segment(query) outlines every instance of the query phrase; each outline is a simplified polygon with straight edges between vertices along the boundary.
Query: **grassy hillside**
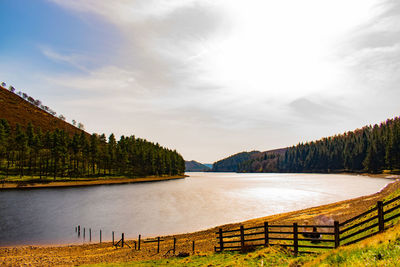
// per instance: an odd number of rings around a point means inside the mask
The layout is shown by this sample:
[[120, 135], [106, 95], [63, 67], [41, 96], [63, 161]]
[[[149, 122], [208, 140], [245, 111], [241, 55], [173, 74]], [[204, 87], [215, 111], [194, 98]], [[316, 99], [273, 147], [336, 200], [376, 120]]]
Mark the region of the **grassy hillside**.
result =
[[6, 119], [9, 123], [12, 128], [15, 128], [16, 124], [20, 124], [21, 126], [26, 127], [30, 121], [35, 127], [35, 128], [40, 127], [43, 132], [49, 131], [53, 131], [57, 129], [65, 130], [70, 136], [76, 133], [80, 133], [83, 131], [76, 127], [52, 115], [32, 104], [5, 88], [0, 86], [0, 119]]

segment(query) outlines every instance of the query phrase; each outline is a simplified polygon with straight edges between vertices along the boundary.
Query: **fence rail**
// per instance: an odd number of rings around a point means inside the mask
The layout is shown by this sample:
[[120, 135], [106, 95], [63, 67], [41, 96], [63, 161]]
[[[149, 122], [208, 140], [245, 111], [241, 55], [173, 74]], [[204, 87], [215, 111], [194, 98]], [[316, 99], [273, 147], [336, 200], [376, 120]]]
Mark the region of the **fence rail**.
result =
[[349, 245], [358, 242], [381, 232], [390, 225], [387, 224], [400, 216], [400, 195], [385, 202], [380, 201], [372, 208], [360, 214], [340, 223], [336, 221], [331, 225], [298, 225], [297, 223], [289, 224], [270, 224], [266, 221], [263, 225], [245, 228], [243, 225], [236, 229], [223, 230], [221, 227], [216, 235], [217, 246], [213, 247], [216, 252], [229, 251], [246, 251], [255, 247], [264, 246], [276, 245], [291, 248], [296, 256], [299, 253], [313, 253], [319, 250], [333, 249], [343, 245]]

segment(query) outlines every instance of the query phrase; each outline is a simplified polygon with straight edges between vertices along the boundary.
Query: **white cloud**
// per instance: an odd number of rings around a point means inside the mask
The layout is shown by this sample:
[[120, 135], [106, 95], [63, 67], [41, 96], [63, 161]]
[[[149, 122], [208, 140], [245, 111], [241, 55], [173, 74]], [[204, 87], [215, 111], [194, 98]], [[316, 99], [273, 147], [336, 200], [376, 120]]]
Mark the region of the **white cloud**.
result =
[[[326, 1], [314, 0], [244, 1], [222, 0], [209, 1], [199, 0], [115, 0], [111, 1], [89, 0], [48, 0], [88, 20], [95, 16], [113, 25], [124, 36], [117, 49], [108, 51], [112, 60], [101, 64], [88, 64], [89, 58], [78, 51], [71, 53], [47, 46], [41, 46], [42, 53], [51, 60], [77, 68], [82, 73], [56, 73], [41, 76], [49, 88], [72, 91], [68, 101], [60, 101], [61, 113], [76, 116], [84, 113], [87, 128], [94, 131], [114, 131], [118, 134], [133, 133], [177, 148], [189, 158], [205, 161], [217, 160], [220, 156], [246, 149], [264, 149], [275, 148], [362, 126], [368, 117], [371, 121], [386, 119], [397, 110], [393, 100], [398, 95], [393, 90], [399, 81], [398, 76], [400, 53], [398, 38], [399, 12], [393, 12], [398, 6], [377, 0], [349, 0]], [[207, 142], [212, 145], [205, 149]], [[370, 107], [375, 102], [377, 107]]]

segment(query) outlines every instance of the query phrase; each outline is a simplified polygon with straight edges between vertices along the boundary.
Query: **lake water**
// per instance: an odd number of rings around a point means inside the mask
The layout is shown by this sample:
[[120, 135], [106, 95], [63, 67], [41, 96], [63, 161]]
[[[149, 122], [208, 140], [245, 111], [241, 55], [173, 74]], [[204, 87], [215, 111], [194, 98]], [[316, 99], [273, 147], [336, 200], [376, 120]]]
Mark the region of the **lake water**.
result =
[[[0, 246], [83, 243], [82, 235], [78, 240], [75, 230], [76, 225], [92, 229], [92, 240], [98, 241], [100, 228], [103, 233], [103, 240], [111, 240], [111, 231], [115, 231], [118, 238], [123, 231], [127, 239], [136, 238], [139, 233], [146, 237], [196, 231], [219, 225], [325, 204], [374, 193], [378, 191], [391, 181], [386, 179], [370, 178], [361, 176], [322, 174], [247, 174], [225, 173], [188, 173], [190, 177], [183, 179], [150, 183], [70, 188], [36, 189], [0, 191]], [[86, 231], [86, 242], [89, 235]]]

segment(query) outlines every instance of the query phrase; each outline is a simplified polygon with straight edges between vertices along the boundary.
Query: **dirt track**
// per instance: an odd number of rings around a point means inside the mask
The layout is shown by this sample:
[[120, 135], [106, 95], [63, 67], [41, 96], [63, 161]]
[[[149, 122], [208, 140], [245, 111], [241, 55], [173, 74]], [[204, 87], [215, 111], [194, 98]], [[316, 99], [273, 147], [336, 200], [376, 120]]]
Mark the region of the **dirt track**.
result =
[[[167, 251], [172, 248], [173, 236], [166, 236], [164, 242], [161, 242], [161, 250], [159, 254], [156, 254], [156, 243], [142, 244], [141, 251], [136, 251], [128, 247], [115, 249], [110, 243], [53, 247], [36, 247], [0, 248], [0, 266], [55, 266], [53, 265], [69, 266], [94, 263], [100, 263], [123, 262], [147, 259], [154, 259], [163, 258]], [[243, 224], [248, 227], [262, 224], [265, 220], [271, 223], [288, 223], [295, 222], [311, 224], [323, 216], [335, 220], [342, 221], [347, 219], [364, 211], [381, 199], [395, 191], [400, 189], [400, 181], [398, 180], [389, 185], [379, 192], [372, 195], [339, 202], [292, 212], [264, 217], [243, 222]], [[196, 252], [200, 252], [205, 253], [213, 251], [216, 244], [215, 233], [218, 227], [202, 231], [186, 234], [176, 235], [177, 241], [177, 245], [176, 252], [191, 252], [192, 240], [195, 240]], [[225, 229], [237, 228], [239, 223], [221, 226]], [[128, 244], [133, 245], [133, 241], [129, 241]]]

